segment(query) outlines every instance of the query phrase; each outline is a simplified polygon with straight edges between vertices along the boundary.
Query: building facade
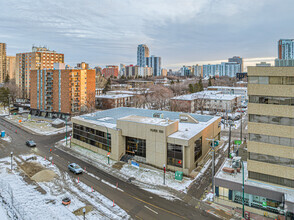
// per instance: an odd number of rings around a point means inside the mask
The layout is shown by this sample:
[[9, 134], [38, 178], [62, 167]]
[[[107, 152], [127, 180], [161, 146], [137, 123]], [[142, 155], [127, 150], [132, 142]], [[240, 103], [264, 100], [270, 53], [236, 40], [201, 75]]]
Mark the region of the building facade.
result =
[[22, 53], [20, 53], [16, 54], [16, 70], [15, 75], [16, 83], [19, 87], [21, 91], [21, 96], [24, 98], [30, 98], [30, 94], [31, 80], [30, 74], [31, 70], [35, 70], [52, 69], [54, 68], [54, 63], [64, 63], [64, 54], [58, 53], [54, 51], [51, 51], [45, 47], [36, 47], [32, 46], [32, 52]]
[[103, 76], [108, 79], [108, 78], [113, 77], [113, 78], [117, 78], [118, 76], [119, 69], [118, 66], [113, 65], [109, 65], [107, 66], [105, 67], [107, 68], [103, 68], [102, 73]]
[[50, 117], [62, 117], [65, 115], [72, 115], [80, 112], [81, 111], [86, 111], [90, 108], [95, 108], [95, 70], [77, 69], [46, 69], [42, 70], [31, 70], [31, 97], [30, 101], [31, 105], [31, 114], [36, 115], [40, 115]]
[[217, 64], [209, 65], [211, 64], [205, 65], [203, 65], [203, 77], [207, 77], [222, 76], [236, 77], [236, 73], [240, 72], [241, 65], [235, 62], [222, 62], [221, 64]]
[[240, 72], [243, 72], [243, 58], [242, 58], [239, 56], [233, 56], [232, 58], [228, 58], [228, 62], [234, 62], [239, 64], [240, 66]]
[[198, 77], [202, 77], [202, 66], [201, 66], [197, 64], [195, 65], [193, 65], [192, 68], [192, 72], [194, 76]]
[[137, 51], [137, 66], [142, 67], [146, 67], [147, 65], [146, 61], [146, 57], [149, 57], [149, 50], [148, 46], [144, 44], [140, 44], [139, 46], [138, 44]]
[[183, 171], [187, 176], [196, 167], [198, 162], [208, 151], [211, 145], [205, 138], [211, 138], [220, 139], [220, 117], [216, 117], [184, 113], [131, 108], [116, 108], [87, 115], [79, 116], [72, 118], [73, 128], [72, 142], [98, 153], [106, 156], [110, 151], [110, 158], [117, 161], [121, 160], [126, 156], [140, 163], [146, 163], [161, 168], [165, 165], [168, 170], [177, 171]]
[[15, 71], [16, 61], [16, 57], [14, 56], [7, 56], [6, 63], [7, 71], [6, 71], [9, 77], [9, 79], [15, 79]]
[[104, 109], [109, 109], [121, 107], [132, 107], [133, 95], [127, 94], [105, 94], [107, 95], [102, 95], [96, 96], [96, 108], [106, 110]]
[[286, 60], [290, 59], [294, 59], [294, 39], [280, 39], [278, 42], [278, 59]]
[[171, 99], [171, 111], [178, 111], [189, 112], [194, 113], [195, 111], [199, 111], [222, 112], [232, 112], [241, 106], [241, 96], [237, 95], [223, 94], [219, 91], [203, 91], [186, 95], [178, 96]]
[[[233, 166], [232, 159], [226, 160], [214, 178], [215, 186], [215, 202], [221, 203], [227, 206], [242, 208], [242, 203], [244, 198], [245, 211], [250, 213], [254, 213], [276, 219], [285, 219], [290, 220], [294, 219], [294, 156], [293, 152], [294, 142], [293, 136], [294, 132], [294, 67], [248, 67], [248, 93], [249, 97], [248, 110], [249, 121], [248, 124], [248, 131], [249, 139], [246, 147], [248, 151], [247, 159], [244, 163], [244, 174], [241, 168], [239, 173], [236, 169], [241, 165]], [[244, 179], [244, 197], [242, 196], [243, 183]], [[232, 168], [232, 173], [227, 172], [228, 168]]]
[[146, 57], [146, 63], [148, 67], [152, 67], [153, 69], [153, 76], [161, 76], [161, 57], [156, 57], [153, 55], [150, 57]]
[[4, 83], [7, 72], [7, 68], [6, 61], [7, 63], [6, 52], [6, 43], [0, 43], [0, 83]]

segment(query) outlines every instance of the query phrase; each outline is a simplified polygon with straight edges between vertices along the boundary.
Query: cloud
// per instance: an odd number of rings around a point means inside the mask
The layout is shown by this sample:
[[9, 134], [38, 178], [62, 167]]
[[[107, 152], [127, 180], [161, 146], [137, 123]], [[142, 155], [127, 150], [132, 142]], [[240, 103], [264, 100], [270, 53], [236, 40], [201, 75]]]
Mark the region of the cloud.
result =
[[176, 66], [181, 63], [190, 63], [203, 60], [224, 60], [234, 55], [239, 55], [243, 57], [276, 57], [276, 43], [279, 38], [294, 36], [294, 30], [290, 29], [294, 16], [291, 10], [294, 6], [294, 2], [290, 0], [285, 0], [282, 5], [278, 0], [261, 0], [257, 1], [245, 0], [240, 1], [222, 0], [150, 0], [146, 1], [128, 0], [86, 0], [82, 1], [76, 0], [52, 0], [48, 1], [42, 0], [37, 1], [27, 0], [0, 1], [0, 7], [5, 9], [0, 15], [0, 36], [2, 41], [8, 43], [8, 51], [11, 55], [16, 53], [29, 51], [32, 44], [39, 45], [46, 45], [52, 49], [65, 54], [65, 61], [72, 65], [82, 60], [89, 62], [92, 66], [97, 65], [127, 63], [136, 63], [136, 49], [138, 44], [145, 43], [149, 46], [151, 53], [162, 57], [163, 66]]

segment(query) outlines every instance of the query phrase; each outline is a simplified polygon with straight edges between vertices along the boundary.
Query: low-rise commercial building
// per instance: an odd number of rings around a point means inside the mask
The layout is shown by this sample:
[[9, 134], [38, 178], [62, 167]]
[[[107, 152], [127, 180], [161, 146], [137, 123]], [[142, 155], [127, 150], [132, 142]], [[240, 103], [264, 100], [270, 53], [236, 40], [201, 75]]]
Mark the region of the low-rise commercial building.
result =
[[201, 91], [203, 92], [199, 92], [180, 96], [175, 97], [171, 99], [171, 107], [172, 111], [194, 112], [198, 110], [206, 111], [221, 112], [232, 112], [241, 106], [241, 96], [237, 95], [222, 94], [220, 91]]
[[132, 106], [132, 103], [133, 95], [125, 94], [117, 94], [113, 95], [105, 94], [107, 95], [102, 95], [96, 96], [96, 108], [99, 109], [108, 109], [122, 107], [128, 107]]
[[110, 151], [110, 158], [119, 161], [124, 155], [128, 155], [135, 160], [161, 168], [166, 165], [168, 170], [177, 171], [183, 171], [187, 176], [196, 167], [199, 160], [206, 155], [210, 147], [210, 144], [207, 138], [212, 138], [219, 139], [221, 130], [220, 123], [221, 118], [217, 117], [184, 113], [131, 108], [117, 108], [98, 112], [72, 118], [73, 128], [72, 142], [96, 152], [105, 155]]

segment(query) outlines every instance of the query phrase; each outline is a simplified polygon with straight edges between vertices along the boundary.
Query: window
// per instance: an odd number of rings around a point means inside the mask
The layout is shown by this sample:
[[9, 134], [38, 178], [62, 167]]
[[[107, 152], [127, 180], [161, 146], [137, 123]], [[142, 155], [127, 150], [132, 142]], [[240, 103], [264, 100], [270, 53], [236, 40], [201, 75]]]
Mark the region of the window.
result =
[[294, 188], [294, 180], [284, 178], [280, 177], [273, 176], [259, 173], [250, 171], [248, 172], [249, 178], [258, 180], [266, 182], [268, 182], [285, 186]]
[[258, 84], [258, 77], [257, 77], [252, 76], [248, 77], [248, 83], [253, 84]]
[[264, 135], [260, 134], [254, 134], [250, 133], [249, 136], [249, 140], [252, 141], [266, 143], [271, 144], [275, 144], [280, 145], [287, 146], [291, 147], [294, 146], [294, 138], [288, 138], [273, 136]]
[[138, 156], [146, 158], [146, 140], [137, 138], [130, 137], [126, 137], [126, 154], [132, 155], [134, 156]]
[[194, 162], [196, 162], [202, 155], [202, 137], [199, 138], [199, 139], [195, 141], [194, 154]]
[[283, 117], [269, 116], [261, 115], [249, 114], [249, 122], [265, 123], [272, 124], [281, 125], [290, 126], [294, 126], [294, 118]]
[[259, 77], [259, 84], [269, 84], [269, 77]]
[[182, 145], [172, 144], [168, 143], [167, 146], [167, 164], [170, 165], [180, 167], [182, 167], [183, 159], [183, 147]]
[[282, 77], [275, 76], [271, 76], [273, 77], [270, 77], [269, 82], [271, 84], [278, 84], [278, 85], [282, 84]]

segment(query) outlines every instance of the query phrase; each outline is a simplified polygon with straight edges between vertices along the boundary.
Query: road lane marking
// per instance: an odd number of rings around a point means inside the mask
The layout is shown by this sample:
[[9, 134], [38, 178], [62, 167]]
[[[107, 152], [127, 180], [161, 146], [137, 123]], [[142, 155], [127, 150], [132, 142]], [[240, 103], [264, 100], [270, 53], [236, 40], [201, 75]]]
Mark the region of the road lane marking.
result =
[[145, 201], [134, 196], [133, 196], [130, 194], [126, 192], [124, 192], [124, 193], [137, 200], [141, 202], [149, 205], [153, 207], [168, 213], [179, 217], [183, 219], [187, 219], [187, 218], [171, 211], [165, 209], [152, 204]]
[[149, 206], [144, 205], [144, 207], [156, 214], [157, 214], [159, 213], [155, 211], [148, 207]]

